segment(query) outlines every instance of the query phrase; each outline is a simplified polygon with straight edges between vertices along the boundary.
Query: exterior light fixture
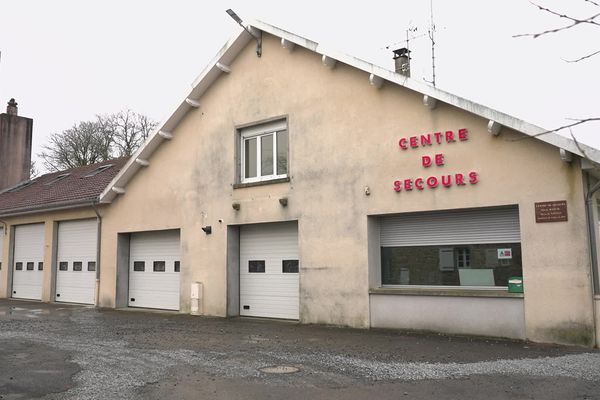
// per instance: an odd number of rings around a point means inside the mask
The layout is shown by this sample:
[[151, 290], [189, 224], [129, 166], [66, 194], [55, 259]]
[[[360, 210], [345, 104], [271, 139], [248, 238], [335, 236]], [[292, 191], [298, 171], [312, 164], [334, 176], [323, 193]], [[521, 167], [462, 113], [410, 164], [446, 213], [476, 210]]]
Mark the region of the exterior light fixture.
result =
[[208, 235], [212, 233], [212, 227], [210, 226], [205, 226], [201, 228], [205, 233], [206, 234]]
[[237, 211], [239, 211], [241, 207], [240, 204], [241, 203], [235, 202], [233, 203], [232, 204], [232, 208]]
[[257, 33], [253, 33], [245, 24], [244, 26], [242, 19], [231, 9], [226, 9], [226, 13], [237, 23], [249, 34], [256, 40], [257, 44], [256, 53], [259, 58], [262, 54], [262, 32]]
[[288, 198], [286, 197], [282, 197], [284, 198], [280, 198], [279, 201], [280, 205], [284, 207], [287, 207], [288, 203]]

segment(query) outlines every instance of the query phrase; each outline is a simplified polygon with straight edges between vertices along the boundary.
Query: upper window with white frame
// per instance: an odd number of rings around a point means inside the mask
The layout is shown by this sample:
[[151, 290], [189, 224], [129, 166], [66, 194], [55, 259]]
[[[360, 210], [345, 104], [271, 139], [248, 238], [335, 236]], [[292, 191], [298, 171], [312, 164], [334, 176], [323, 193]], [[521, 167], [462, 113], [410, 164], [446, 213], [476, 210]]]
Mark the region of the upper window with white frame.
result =
[[286, 119], [283, 119], [275, 121], [247, 127], [240, 130], [240, 150], [241, 160], [240, 182], [245, 183], [260, 182], [288, 177], [288, 136], [287, 123]]

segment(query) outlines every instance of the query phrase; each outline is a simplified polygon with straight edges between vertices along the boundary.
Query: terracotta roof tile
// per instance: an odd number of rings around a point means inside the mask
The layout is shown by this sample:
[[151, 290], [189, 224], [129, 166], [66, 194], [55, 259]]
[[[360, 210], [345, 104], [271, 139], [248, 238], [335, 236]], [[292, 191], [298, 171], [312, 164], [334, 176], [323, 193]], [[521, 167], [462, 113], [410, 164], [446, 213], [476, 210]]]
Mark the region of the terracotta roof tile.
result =
[[[87, 166], [74, 168], [62, 171], [46, 174], [20, 184], [12, 188], [8, 188], [0, 193], [0, 215], [17, 214], [34, 210], [42, 210], [57, 207], [79, 204], [88, 201], [96, 200], [110, 182], [127, 162], [130, 157], [122, 157]], [[106, 166], [110, 166], [105, 169], [98, 169]]]

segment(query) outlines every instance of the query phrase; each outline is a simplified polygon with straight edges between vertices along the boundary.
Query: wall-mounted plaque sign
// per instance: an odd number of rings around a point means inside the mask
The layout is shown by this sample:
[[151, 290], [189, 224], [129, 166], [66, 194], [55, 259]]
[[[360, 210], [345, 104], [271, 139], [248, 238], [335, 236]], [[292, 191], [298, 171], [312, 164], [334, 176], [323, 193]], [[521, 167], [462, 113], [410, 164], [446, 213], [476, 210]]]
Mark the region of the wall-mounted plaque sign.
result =
[[568, 221], [567, 208], [567, 202], [563, 200], [564, 201], [535, 202], [535, 211], [536, 223], [551, 222], [557, 222]]

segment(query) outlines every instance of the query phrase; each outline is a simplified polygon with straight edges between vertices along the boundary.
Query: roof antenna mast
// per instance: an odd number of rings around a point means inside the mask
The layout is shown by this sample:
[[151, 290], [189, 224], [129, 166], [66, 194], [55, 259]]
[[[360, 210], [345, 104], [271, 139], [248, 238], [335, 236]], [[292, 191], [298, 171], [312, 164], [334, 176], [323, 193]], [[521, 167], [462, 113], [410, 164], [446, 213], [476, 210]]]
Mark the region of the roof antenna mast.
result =
[[435, 61], [435, 46], [434, 33], [436, 29], [434, 22], [433, 5], [433, 0], [430, 0], [430, 28], [428, 32], [431, 43], [432, 66], [432, 81], [430, 82], [435, 88], [436, 84]]

